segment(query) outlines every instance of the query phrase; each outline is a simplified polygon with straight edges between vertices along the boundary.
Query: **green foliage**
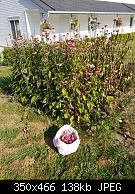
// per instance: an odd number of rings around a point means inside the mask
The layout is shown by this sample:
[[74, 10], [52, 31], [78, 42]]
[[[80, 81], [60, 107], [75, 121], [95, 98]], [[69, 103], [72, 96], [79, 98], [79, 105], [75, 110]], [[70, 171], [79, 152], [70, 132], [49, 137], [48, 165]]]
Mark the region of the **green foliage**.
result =
[[2, 59], [1, 64], [4, 66], [11, 66], [12, 64], [12, 56], [13, 58], [12, 54], [12, 50], [11, 52], [12, 48], [4, 48], [3, 52], [2, 53]]
[[20, 148], [18, 147], [23, 146], [27, 144], [27, 140], [26, 139], [21, 137], [22, 138], [18, 138], [11, 141], [7, 146], [9, 148]]
[[2, 54], [0, 52], [0, 66], [2, 62]]
[[99, 168], [99, 172], [100, 176], [104, 179], [134, 179], [135, 175], [134, 171], [135, 167], [134, 157], [130, 158], [126, 152], [121, 148], [117, 149], [117, 148], [113, 146], [109, 146], [107, 152], [107, 157], [109, 157], [110, 164], [107, 168], [105, 167]]
[[27, 156], [33, 157], [34, 159], [38, 159], [42, 160], [42, 158], [45, 158], [47, 154], [47, 150], [45, 146], [43, 145], [38, 144], [34, 144], [31, 146], [26, 148], [22, 148], [19, 150], [17, 156], [18, 154], [17, 159], [21, 160], [23, 159]]
[[10, 76], [6, 77], [7, 76], [3, 77], [0, 77], [0, 91], [1, 91], [7, 94], [11, 94], [12, 93], [11, 80]]
[[133, 159], [129, 158], [128, 154], [121, 148], [118, 149], [112, 145], [108, 146], [107, 150], [104, 153], [104, 150], [100, 148], [99, 144], [92, 144], [90, 145], [83, 145], [77, 152], [72, 155], [66, 156], [67, 157], [63, 157], [60, 155], [53, 155], [53, 156], [49, 162], [43, 167], [41, 175], [44, 177], [46, 176], [48, 180], [53, 180], [51, 179], [59, 180], [63, 180], [68, 179], [77, 180], [98, 179], [124, 179], [122, 178], [134, 179], [135, 175], [134, 171], [135, 167], [135, 162], [134, 164]]
[[86, 122], [92, 125], [98, 123], [102, 111], [108, 112], [113, 109], [112, 104], [115, 98], [124, 92], [129, 83], [132, 79], [132, 72], [124, 62], [124, 58], [130, 49], [128, 42], [132, 41], [135, 35], [113, 35], [109, 40], [105, 37], [101, 37], [94, 39], [79, 41], [80, 40], [71, 41], [49, 45], [41, 43], [35, 39], [30, 42], [24, 41], [13, 46], [12, 50], [10, 50], [10, 55], [12, 59], [9, 56], [9, 64], [12, 64], [13, 80], [13, 86], [15, 94], [23, 104], [29, 104], [44, 111], [54, 119], [55, 119], [59, 122], [65, 122], [74, 125], [81, 124]]

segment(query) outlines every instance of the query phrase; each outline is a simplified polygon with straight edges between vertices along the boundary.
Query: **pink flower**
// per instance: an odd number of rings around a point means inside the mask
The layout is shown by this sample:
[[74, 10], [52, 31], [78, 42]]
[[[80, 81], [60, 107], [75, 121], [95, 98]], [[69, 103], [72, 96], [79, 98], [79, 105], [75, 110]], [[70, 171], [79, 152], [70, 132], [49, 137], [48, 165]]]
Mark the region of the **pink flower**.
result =
[[94, 73], [92, 72], [88, 72], [87, 71], [86, 76], [91, 76], [89, 77], [93, 76]]
[[77, 140], [76, 134], [73, 132], [71, 134], [71, 132], [67, 130], [65, 131], [64, 131], [60, 137], [60, 140], [65, 143], [68, 144], [70, 144]]
[[75, 76], [73, 76], [73, 80], [77, 80], [77, 77]]
[[87, 67], [94, 68], [96, 66], [93, 64], [88, 63], [87, 66]]

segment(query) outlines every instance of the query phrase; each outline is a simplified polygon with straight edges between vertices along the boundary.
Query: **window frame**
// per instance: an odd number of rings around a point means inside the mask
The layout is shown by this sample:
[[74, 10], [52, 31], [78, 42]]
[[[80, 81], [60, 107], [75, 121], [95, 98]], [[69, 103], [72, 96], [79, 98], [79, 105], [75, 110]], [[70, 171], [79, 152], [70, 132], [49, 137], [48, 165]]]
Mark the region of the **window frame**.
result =
[[[19, 17], [10, 17], [12, 18], [8, 18], [9, 27], [10, 29], [10, 33], [12, 36], [12, 37], [14, 40], [18, 38], [19, 37], [17, 36], [21, 36], [21, 32], [20, 19]], [[12, 28], [11, 25], [12, 20], [14, 22], [15, 32], [15, 37], [14, 37]], [[18, 21], [20, 34], [18, 35], [17, 32], [17, 28], [15, 22], [16, 21]]]

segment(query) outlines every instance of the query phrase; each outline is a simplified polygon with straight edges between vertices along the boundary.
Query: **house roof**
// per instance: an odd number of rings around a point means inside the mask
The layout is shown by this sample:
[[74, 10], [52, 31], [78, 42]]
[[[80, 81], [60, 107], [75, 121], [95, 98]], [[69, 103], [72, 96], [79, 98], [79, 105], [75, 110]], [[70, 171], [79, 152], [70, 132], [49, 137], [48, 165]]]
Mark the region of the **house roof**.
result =
[[47, 1], [37, 0], [32, 0], [32, 1], [46, 12], [51, 11], [55, 10], [49, 5], [45, 3]]
[[135, 13], [135, 5], [120, 3], [109, 2], [93, 0], [32, 0], [46, 11], [54, 11], [61, 12], [59, 11], [66, 12], [103, 12], [120, 13]]
[[135, 4], [126, 4], [122, 3], [122, 4], [131, 9], [135, 12]]

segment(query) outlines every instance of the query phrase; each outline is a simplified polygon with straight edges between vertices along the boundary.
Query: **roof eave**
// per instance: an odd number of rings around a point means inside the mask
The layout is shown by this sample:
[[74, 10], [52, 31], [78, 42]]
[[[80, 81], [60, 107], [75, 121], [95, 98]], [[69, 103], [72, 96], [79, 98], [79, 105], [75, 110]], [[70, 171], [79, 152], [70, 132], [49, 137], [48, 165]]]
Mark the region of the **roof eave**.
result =
[[91, 12], [77, 11], [48, 11], [48, 14], [103, 14], [110, 15], [114, 14], [123, 15], [135, 15], [135, 12], [95, 12], [89, 11]]

